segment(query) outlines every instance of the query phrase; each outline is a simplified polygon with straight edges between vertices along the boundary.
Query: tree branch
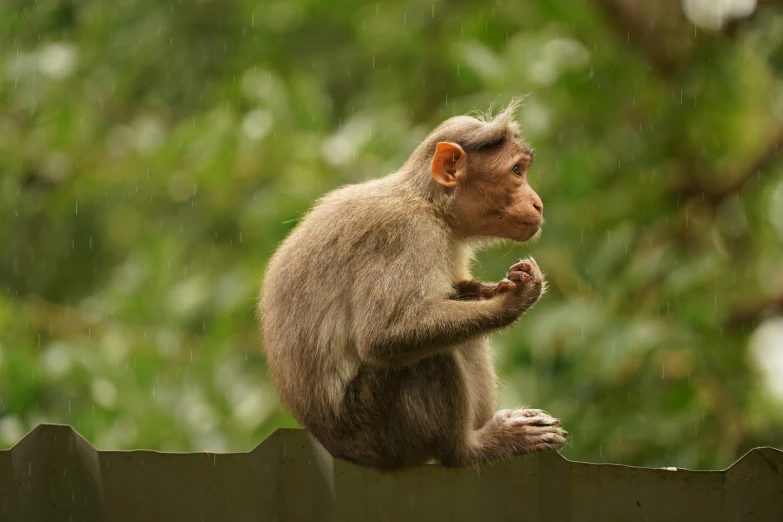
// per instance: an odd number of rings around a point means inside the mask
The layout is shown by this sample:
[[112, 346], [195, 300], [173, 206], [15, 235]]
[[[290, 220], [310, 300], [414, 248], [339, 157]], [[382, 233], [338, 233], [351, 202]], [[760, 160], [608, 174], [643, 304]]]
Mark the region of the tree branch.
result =
[[700, 33], [696, 29], [685, 17], [678, 1], [674, 0], [659, 1], [639, 0], [593, 0], [604, 12], [620, 37], [634, 46], [639, 53], [647, 59], [661, 75], [670, 76], [677, 72], [688, 61]]
[[772, 165], [780, 156], [783, 151], [783, 128], [780, 128], [768, 138], [756, 156], [752, 161], [745, 169], [741, 170], [729, 178], [729, 182], [720, 189], [713, 191], [714, 197], [722, 199], [738, 191], [749, 182], [759, 173]]
[[731, 311], [726, 319], [726, 323], [731, 327], [737, 328], [747, 324], [756, 324], [766, 317], [778, 314], [783, 314], [783, 294], [755, 303], [749, 304]]
[[719, 178], [728, 180], [716, 186], [707, 185], [692, 176], [675, 185], [673, 192], [681, 199], [690, 199], [694, 197], [698, 197], [707, 202], [713, 207], [717, 206], [730, 196], [738, 192], [745, 186], [760, 176], [761, 172], [773, 165], [783, 154], [783, 127], [781, 127], [766, 140], [757, 153], [743, 168], [732, 174], [723, 176]]

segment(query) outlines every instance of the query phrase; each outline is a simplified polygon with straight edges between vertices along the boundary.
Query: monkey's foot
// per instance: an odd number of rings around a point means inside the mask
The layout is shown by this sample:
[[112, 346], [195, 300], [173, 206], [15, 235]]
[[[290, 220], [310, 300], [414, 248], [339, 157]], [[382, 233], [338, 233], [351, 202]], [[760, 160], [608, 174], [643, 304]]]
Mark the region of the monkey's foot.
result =
[[445, 466], [456, 467], [479, 465], [488, 461], [550, 450], [557, 450], [565, 444], [568, 433], [557, 425], [560, 421], [552, 417], [543, 410], [533, 409], [498, 410], [483, 427], [473, 432], [463, 445], [457, 446], [442, 456], [440, 460]]
[[500, 410], [505, 412], [509, 412], [527, 417], [545, 417], [555, 420], [554, 424], [559, 424], [560, 420], [554, 418], [549, 414], [545, 411], [540, 409], [518, 409], [514, 410]]
[[518, 455], [542, 451], [560, 449], [566, 442], [568, 433], [556, 425], [560, 423], [559, 419], [554, 418], [544, 411], [536, 409], [499, 410], [482, 430], [486, 438], [502, 445], [507, 445], [512, 454]]

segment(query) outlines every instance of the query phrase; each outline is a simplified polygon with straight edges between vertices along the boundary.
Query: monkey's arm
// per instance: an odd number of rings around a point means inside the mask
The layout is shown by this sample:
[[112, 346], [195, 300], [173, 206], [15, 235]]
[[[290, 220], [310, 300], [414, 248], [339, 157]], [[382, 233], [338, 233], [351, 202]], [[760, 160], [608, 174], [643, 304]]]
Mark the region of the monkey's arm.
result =
[[409, 363], [436, 355], [452, 348], [455, 344], [470, 338], [510, 324], [518, 317], [519, 313], [505, 308], [502, 296], [486, 300], [457, 300], [446, 298], [425, 300], [415, 305], [408, 306], [406, 310], [395, 318], [383, 317], [368, 318], [357, 343], [358, 355], [369, 362], [380, 365], [389, 365]]
[[493, 297], [498, 286], [498, 283], [490, 283], [479, 281], [472, 280], [468, 281], [461, 281], [454, 284], [454, 292], [451, 299], [460, 300], [481, 300], [490, 299]]
[[[463, 300], [453, 298], [453, 294], [443, 295], [433, 286], [430, 294], [424, 287], [412, 288], [392, 284], [396, 279], [393, 271], [381, 272], [372, 290], [364, 295], [370, 298], [363, 301], [355, 318], [362, 322], [355, 326], [357, 351], [360, 357], [370, 363], [381, 365], [389, 365], [411, 363], [453, 349], [454, 345], [471, 338], [511, 324], [536, 302], [544, 291], [544, 279], [534, 260], [530, 259], [518, 261], [509, 271], [506, 278], [496, 284], [492, 297], [487, 299]], [[437, 280], [437, 275], [423, 271], [422, 281]]]

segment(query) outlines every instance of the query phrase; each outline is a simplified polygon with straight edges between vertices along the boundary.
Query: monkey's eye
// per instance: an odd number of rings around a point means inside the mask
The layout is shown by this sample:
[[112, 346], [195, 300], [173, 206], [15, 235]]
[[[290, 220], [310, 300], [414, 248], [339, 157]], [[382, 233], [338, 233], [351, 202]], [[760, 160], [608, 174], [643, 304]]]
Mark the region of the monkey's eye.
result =
[[517, 176], [521, 174], [520, 164], [515, 164], [513, 168], [512, 167], [512, 172]]

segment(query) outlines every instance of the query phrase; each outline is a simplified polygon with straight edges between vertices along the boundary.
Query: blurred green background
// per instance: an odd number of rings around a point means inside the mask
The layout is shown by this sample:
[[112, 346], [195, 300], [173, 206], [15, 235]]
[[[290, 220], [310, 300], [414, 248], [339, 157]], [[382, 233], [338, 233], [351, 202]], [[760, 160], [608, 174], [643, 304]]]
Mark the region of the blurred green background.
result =
[[501, 406], [538, 406], [561, 418], [572, 438], [562, 453], [573, 460], [720, 469], [754, 446], [783, 444], [783, 3], [758, 0], [594, 0], [334, 2], [325, 0], [233, 1], [76, 0], [6, 1], [0, 5], [0, 447], [8, 447], [40, 422], [69, 423], [101, 449], [148, 448], [175, 451], [245, 451], [278, 427], [296, 424], [280, 407], [263, 361], [254, 306], [266, 260], [303, 212], [327, 190], [394, 171], [429, 130], [446, 117], [505, 103], [514, 95], [528, 95], [519, 114], [525, 134], [538, 151], [530, 182], [545, 202], [547, 222], [540, 242], [484, 252], [475, 270], [478, 277], [497, 281], [515, 259], [531, 253], [548, 276], [552, 289], [532, 312], [495, 340], [497, 366], [503, 380]]

